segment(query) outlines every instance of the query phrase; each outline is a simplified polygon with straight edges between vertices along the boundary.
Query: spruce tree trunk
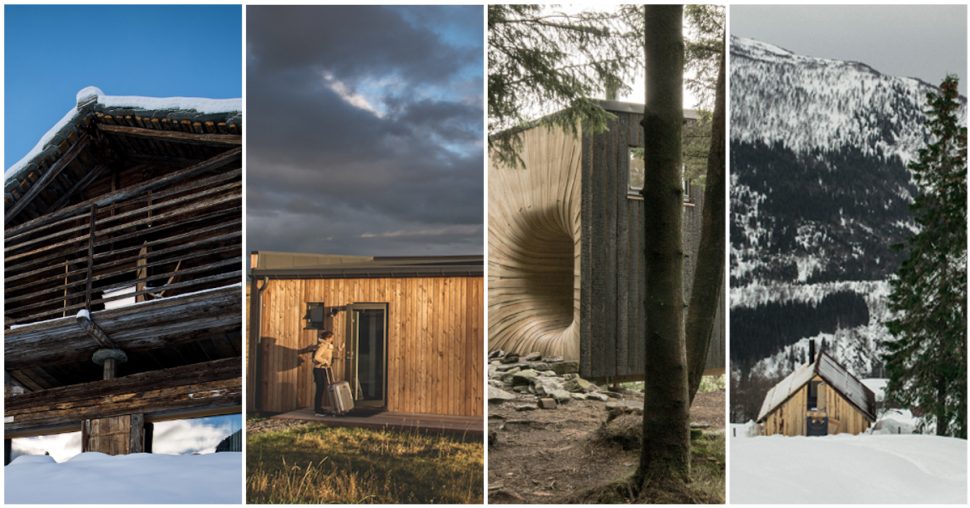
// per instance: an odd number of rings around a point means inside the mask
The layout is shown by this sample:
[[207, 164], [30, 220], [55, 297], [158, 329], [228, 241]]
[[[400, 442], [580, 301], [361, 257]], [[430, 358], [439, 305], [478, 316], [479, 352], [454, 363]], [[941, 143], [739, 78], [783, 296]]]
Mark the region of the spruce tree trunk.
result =
[[642, 493], [649, 487], [677, 482], [684, 483], [689, 480], [689, 404], [684, 319], [682, 224], [683, 193], [681, 151], [683, 112], [682, 88], [683, 84], [684, 44], [682, 34], [682, 5], [646, 5], [645, 10], [645, 42], [646, 102], [643, 121], [645, 164], [644, 204], [645, 214], [646, 321], [645, 394], [643, 425], [643, 441], [637, 480]]
[[947, 402], [946, 398], [947, 392], [946, 388], [947, 384], [947, 379], [943, 376], [939, 376], [937, 382], [937, 390], [935, 418], [936, 420], [936, 435], [941, 436], [947, 436], [949, 431], [949, 420], [946, 413]]
[[704, 371], [713, 332], [723, 284], [725, 237], [724, 233], [725, 165], [725, 47], [722, 51], [717, 80], [715, 104], [712, 120], [711, 142], [708, 160], [701, 234], [686, 323], [686, 335], [689, 372], [689, 393], [691, 404], [700, 384]]

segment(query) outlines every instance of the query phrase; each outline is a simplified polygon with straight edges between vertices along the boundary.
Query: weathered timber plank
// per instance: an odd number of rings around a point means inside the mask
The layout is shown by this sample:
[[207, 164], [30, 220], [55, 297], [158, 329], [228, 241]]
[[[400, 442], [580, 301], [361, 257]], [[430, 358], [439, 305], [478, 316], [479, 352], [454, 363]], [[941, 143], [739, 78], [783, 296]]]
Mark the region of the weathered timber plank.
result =
[[155, 190], [210, 170], [222, 167], [241, 159], [241, 148], [237, 147], [181, 170], [170, 173], [151, 180], [98, 196], [87, 201], [63, 208], [6, 230], [5, 235], [15, 235], [35, 228], [42, 225], [89, 208], [93, 204], [99, 207], [107, 206], [145, 193], [150, 190]]
[[[142, 278], [141, 282], [147, 282], [157, 280], [165, 280], [176, 274], [185, 275], [206, 271], [218, 267], [242, 264], [238, 257], [219, 261], [207, 265], [184, 269], [174, 272], [159, 273], [150, 277]], [[143, 269], [175, 263], [192, 259], [208, 257], [216, 253], [234, 252], [238, 253], [239, 245], [235, 245], [209, 251], [201, 251], [191, 255], [183, 255], [138, 265], [139, 269]], [[82, 279], [76, 281], [44, 289], [4, 299], [6, 305], [20, 301], [29, 300], [48, 293], [57, 292], [85, 284], [87, 279]], [[90, 280], [95, 282], [127, 273], [135, 274], [136, 263], [141, 259], [137, 257], [130, 262], [130, 266], [110, 271], [102, 271], [97, 266]], [[104, 301], [114, 300], [131, 296], [130, 293], [109, 298], [105, 298]], [[49, 282], [64, 278], [63, 274], [49, 278], [45, 280]], [[143, 288], [138, 293], [145, 294], [143, 290], [147, 289], [151, 292], [157, 292], [157, 288]], [[76, 276], [81, 275], [83, 271], [75, 271], [67, 276]], [[30, 286], [22, 286], [15, 288], [7, 288], [20, 290]], [[58, 301], [64, 298], [59, 296]]]
[[[122, 223], [111, 229], [102, 229], [109, 223], [115, 223], [128, 218], [142, 219], [147, 216], [150, 220], [164, 218], [155, 215], [156, 211], [184, 203], [194, 204], [207, 197], [214, 196], [222, 196], [226, 192], [234, 190], [240, 190], [237, 194], [241, 195], [241, 181], [234, 181], [219, 186], [202, 189], [197, 192], [186, 194], [167, 200], [161, 200], [157, 198], [151, 202], [128, 211], [98, 218], [96, 222], [99, 234], [106, 234], [118, 229], [139, 224], [136, 223]], [[12, 253], [18, 250], [37, 243], [46, 244], [51, 244], [50, 240], [61, 237], [71, 233], [78, 233], [87, 229], [87, 225], [80, 225], [69, 228], [63, 228], [43, 236], [34, 237], [14, 243], [8, 240], [5, 243], [4, 253]], [[130, 201], [119, 205], [135, 205], [135, 202]], [[141, 202], [142, 198], [132, 201]]]
[[[209, 329], [225, 329], [241, 326], [240, 286], [233, 286], [156, 300], [122, 308], [93, 312], [92, 316], [119, 347], [129, 351], [141, 351], [194, 340], [192, 333]], [[86, 360], [99, 347], [78, 327], [74, 316], [67, 317], [6, 330], [4, 345], [6, 370], [25, 369], [40, 363], [63, 363]]]
[[[139, 269], [154, 268], [183, 261], [213, 256], [215, 254], [238, 253], [240, 247], [238, 243], [218, 248], [204, 249], [193, 249], [197, 246], [218, 241], [211, 238], [206, 238], [197, 242], [193, 242], [192, 248], [180, 246], [151, 252], [148, 256], [137, 254], [132, 257], [124, 258], [104, 264], [97, 264], [92, 279], [95, 282], [126, 273], [134, 273], [136, 264]], [[72, 277], [79, 277], [85, 274], [86, 270], [74, 270], [28, 281], [20, 285], [6, 284], [6, 290], [8, 294], [17, 291], [21, 291], [34, 286], [39, 286], [45, 289], [5, 298], [6, 306], [18, 301], [27, 300], [54, 291], [62, 290], [80, 285], [83, 281], [79, 280], [65, 284], [61, 284], [56, 287], [51, 287], [51, 283]], [[189, 254], [182, 253], [163, 258], [159, 256], [176, 251], [187, 251], [193, 252]], [[222, 235], [223, 239], [230, 238], [234, 236], [241, 236], [241, 232], [228, 235]], [[138, 264], [146, 259], [153, 259], [150, 263]], [[236, 258], [237, 263], [241, 262]]]
[[[239, 282], [242, 274], [241, 270], [221, 273], [214, 275], [165, 285], [165, 286], [128, 293], [126, 296], [136, 296], [151, 292], [162, 292], [177, 289], [181, 289], [203, 285], [209, 285], [216, 282], [224, 282], [231, 284]], [[49, 316], [53, 313], [74, 311], [84, 308], [89, 308], [94, 304], [102, 303], [107, 300], [119, 299], [121, 297], [113, 297], [110, 299], [96, 299], [91, 301], [90, 304], [81, 303], [61, 308], [61, 307], [24, 317], [17, 317], [16, 324], [27, 323], [44, 319], [51, 319]], [[40, 307], [45, 305], [49, 305], [49, 302], [42, 304], [36, 304], [23, 307], [17, 310]]]
[[18, 437], [40, 433], [68, 426], [79, 426], [82, 420], [90, 418], [103, 418], [120, 415], [142, 413], [148, 421], [154, 417], [171, 418], [178, 414], [222, 412], [226, 414], [237, 411], [242, 402], [241, 359], [236, 357], [135, 374], [114, 379], [72, 385], [5, 397], [5, 431], [7, 437]]
[[[200, 189], [209, 189], [228, 181], [239, 181], [241, 177], [241, 167], [206, 177], [195, 179], [180, 185], [174, 181], [175, 185], [158, 189], [153, 189], [153, 199], [161, 201], [171, 196], [175, 196]], [[7, 243], [21, 242], [24, 237], [34, 237], [40, 232], [52, 229], [64, 230], [64, 226], [85, 218], [86, 214], [75, 215], [35, 224], [33, 228], [24, 229], [21, 225], [5, 231], [5, 239]], [[121, 206], [132, 204], [141, 200], [144, 195], [136, 195], [123, 202], [115, 203]]]

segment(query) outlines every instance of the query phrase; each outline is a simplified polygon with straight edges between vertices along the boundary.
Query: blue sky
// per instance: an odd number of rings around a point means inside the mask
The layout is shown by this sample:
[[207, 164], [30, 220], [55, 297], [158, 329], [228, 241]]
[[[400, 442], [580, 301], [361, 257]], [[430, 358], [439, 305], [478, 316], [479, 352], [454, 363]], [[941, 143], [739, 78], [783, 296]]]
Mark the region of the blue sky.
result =
[[8, 168], [30, 150], [43, 134], [74, 106], [76, 93], [87, 85], [98, 86], [106, 95], [177, 96], [220, 98], [239, 98], [242, 92], [242, 23], [240, 6], [75, 6], [55, 5], [45, 6], [7, 5], [5, 9], [5, 111], [4, 168]]

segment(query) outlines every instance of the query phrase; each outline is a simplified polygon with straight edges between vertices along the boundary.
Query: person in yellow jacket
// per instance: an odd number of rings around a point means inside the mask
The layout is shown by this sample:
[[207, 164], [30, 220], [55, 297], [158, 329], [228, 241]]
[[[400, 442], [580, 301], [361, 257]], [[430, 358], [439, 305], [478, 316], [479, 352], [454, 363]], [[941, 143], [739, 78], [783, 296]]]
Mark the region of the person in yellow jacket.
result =
[[321, 330], [318, 336], [316, 349], [313, 354], [313, 374], [315, 387], [314, 410], [316, 414], [322, 414], [324, 395], [330, 385], [333, 381], [332, 365], [335, 349], [333, 337], [333, 333], [329, 330]]

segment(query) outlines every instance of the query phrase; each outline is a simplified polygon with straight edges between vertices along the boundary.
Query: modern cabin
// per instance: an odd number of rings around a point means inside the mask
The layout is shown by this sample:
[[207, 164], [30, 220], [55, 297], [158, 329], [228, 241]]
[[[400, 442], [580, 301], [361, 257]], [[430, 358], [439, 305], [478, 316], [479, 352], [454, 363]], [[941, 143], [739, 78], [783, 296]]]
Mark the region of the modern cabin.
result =
[[483, 260], [481, 256], [426, 257], [377, 257], [301, 254], [259, 251], [250, 255], [248, 374], [248, 406], [261, 413], [284, 413], [312, 407], [314, 390], [311, 357], [320, 329], [333, 331], [336, 348], [334, 367], [335, 379], [349, 381], [356, 407], [373, 412], [481, 417], [483, 413], [484, 333], [484, 301]]
[[10, 458], [11, 438], [75, 431], [82, 432], [82, 450], [119, 454], [151, 451], [153, 422], [242, 412], [241, 358], [242, 248], [241, 101], [179, 98], [113, 97], [89, 87], [78, 94], [76, 106], [42, 138], [28, 155], [5, 172], [5, 249], [4, 338], [6, 458]]
[[[525, 168], [504, 167], [497, 157], [489, 157], [489, 242], [489, 349], [525, 353], [536, 352], [577, 362], [583, 378], [608, 380], [641, 379], [644, 373], [644, 311], [647, 292], [643, 252], [649, 240], [644, 237], [644, 201], [640, 192], [643, 186], [643, 105], [603, 100], [600, 104], [614, 116], [605, 132], [590, 133], [577, 126], [577, 133], [558, 127], [536, 126], [523, 131], [519, 155]], [[685, 303], [689, 299], [701, 229], [704, 189], [687, 185], [683, 219], [685, 254]], [[725, 372], [724, 319], [719, 310], [707, 360], [707, 373]], [[697, 112], [687, 110], [684, 122], [697, 121]]]
[[800, 366], [783, 380], [768, 391], [757, 419], [764, 435], [809, 436], [821, 436], [844, 433], [859, 434], [866, 431], [876, 419], [876, 403], [874, 393], [821, 348], [816, 356], [813, 340], [810, 345], [809, 363]]

